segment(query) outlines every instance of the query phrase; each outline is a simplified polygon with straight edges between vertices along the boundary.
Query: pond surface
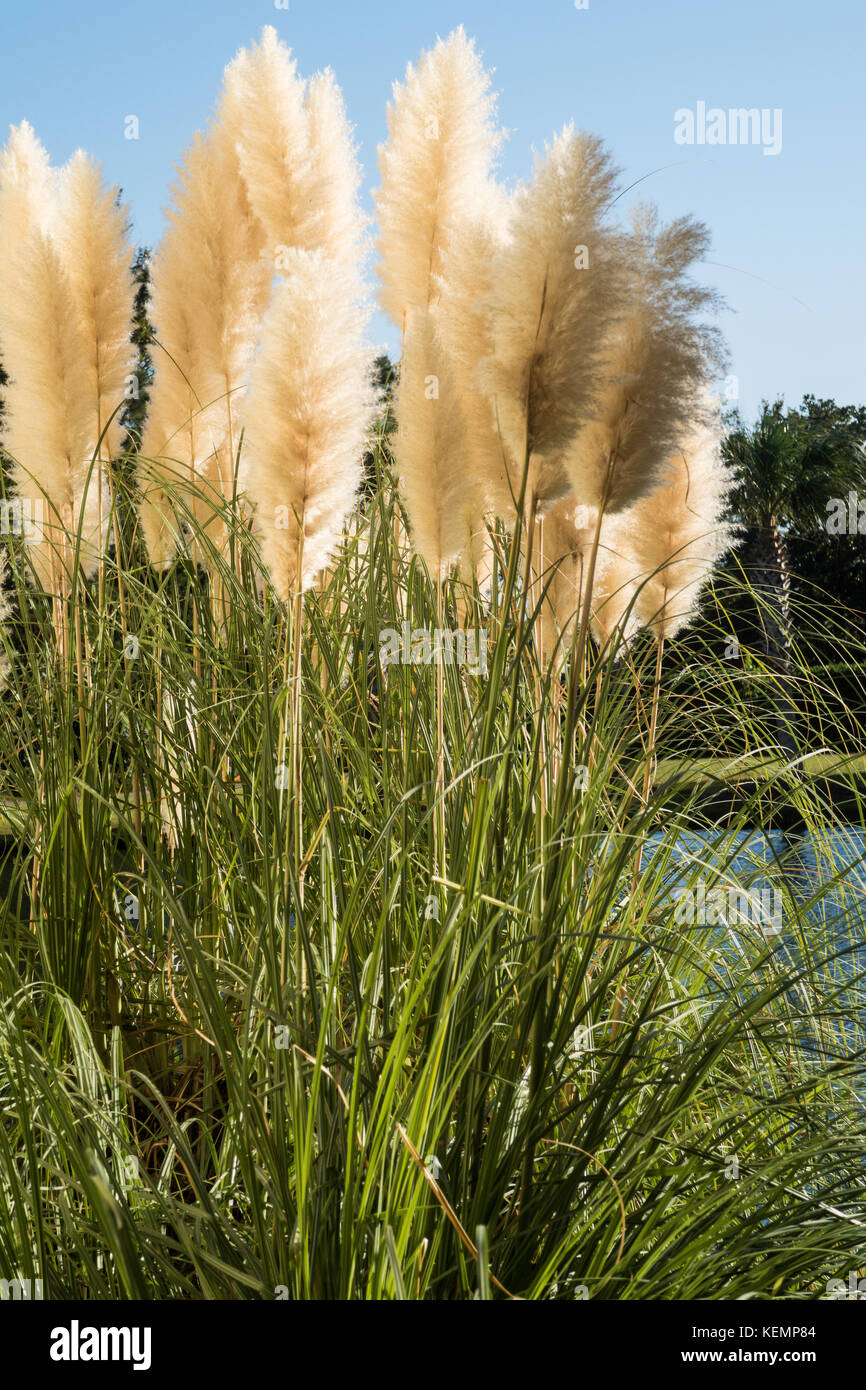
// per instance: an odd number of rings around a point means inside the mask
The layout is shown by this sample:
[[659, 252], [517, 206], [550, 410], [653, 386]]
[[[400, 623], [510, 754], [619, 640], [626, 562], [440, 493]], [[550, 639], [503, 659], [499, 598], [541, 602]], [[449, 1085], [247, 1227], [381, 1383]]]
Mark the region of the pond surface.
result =
[[781, 832], [711, 830], [686, 832], [671, 844], [669, 835], [659, 831], [649, 837], [642, 862], [655, 903], [670, 906], [672, 924], [693, 936], [714, 976], [737, 988], [736, 981], [754, 981], [771, 966], [797, 979], [786, 995], [797, 1013], [807, 1019], [819, 993], [824, 1019], [813, 1043], [825, 1056], [844, 1057], [866, 1047], [866, 841], [860, 826], [841, 826], [825, 831], [820, 842], [809, 836]]

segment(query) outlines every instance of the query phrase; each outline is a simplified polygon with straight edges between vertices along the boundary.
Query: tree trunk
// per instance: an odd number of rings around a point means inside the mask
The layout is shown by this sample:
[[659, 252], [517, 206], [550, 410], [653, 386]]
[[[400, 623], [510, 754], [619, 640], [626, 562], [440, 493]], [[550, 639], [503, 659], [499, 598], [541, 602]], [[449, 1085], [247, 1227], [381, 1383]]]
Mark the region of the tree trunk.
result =
[[790, 607], [790, 567], [787, 544], [773, 517], [764, 517], [749, 550], [746, 568], [757, 597], [759, 620], [763, 635], [763, 650], [770, 672], [774, 676], [773, 693], [777, 742], [786, 758], [793, 759], [800, 754], [796, 733], [798, 713], [794, 698], [791, 655], [792, 651], [792, 633]]

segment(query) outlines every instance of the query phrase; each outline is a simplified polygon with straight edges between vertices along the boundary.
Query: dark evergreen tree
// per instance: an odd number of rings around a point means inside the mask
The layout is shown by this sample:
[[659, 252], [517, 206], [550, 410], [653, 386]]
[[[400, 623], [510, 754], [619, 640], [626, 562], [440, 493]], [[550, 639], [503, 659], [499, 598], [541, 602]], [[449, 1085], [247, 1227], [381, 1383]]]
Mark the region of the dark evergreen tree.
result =
[[723, 448], [735, 482], [729, 503], [733, 519], [746, 532], [740, 560], [755, 592], [763, 652], [770, 666], [778, 675], [778, 732], [780, 745], [790, 756], [796, 752], [795, 711], [788, 684], [791, 667], [792, 536], [807, 534], [823, 546], [828, 503], [858, 489], [866, 489], [866, 457], [858, 439], [857, 410], [805, 397], [803, 410], [786, 410], [782, 401], [764, 405], [760, 419], [750, 429], [734, 414]]
[[123, 451], [132, 451], [140, 446], [142, 428], [146, 414], [149, 389], [153, 379], [153, 370], [150, 349], [153, 333], [148, 317], [150, 298], [150, 248], [138, 248], [132, 268], [136, 290], [133, 316], [132, 341], [137, 350], [135, 394], [129, 397], [122, 419], [126, 434]]

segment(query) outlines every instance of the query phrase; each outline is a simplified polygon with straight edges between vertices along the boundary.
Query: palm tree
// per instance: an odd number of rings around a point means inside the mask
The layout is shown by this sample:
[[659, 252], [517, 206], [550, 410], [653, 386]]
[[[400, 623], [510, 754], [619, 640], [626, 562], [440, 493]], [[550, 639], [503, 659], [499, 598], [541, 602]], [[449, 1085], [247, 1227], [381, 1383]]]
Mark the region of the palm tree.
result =
[[764, 656], [776, 676], [776, 718], [779, 745], [788, 757], [796, 756], [795, 711], [791, 688], [792, 635], [790, 605], [791, 570], [786, 536], [790, 528], [824, 530], [828, 503], [866, 485], [866, 456], [857, 446], [856, 433], [844, 423], [784, 410], [781, 400], [771, 406], [765, 402], [761, 416], [750, 429], [735, 414], [730, 421], [731, 428], [722, 447], [734, 481], [729, 504], [736, 522], [750, 537], [742, 562], [757, 598]]

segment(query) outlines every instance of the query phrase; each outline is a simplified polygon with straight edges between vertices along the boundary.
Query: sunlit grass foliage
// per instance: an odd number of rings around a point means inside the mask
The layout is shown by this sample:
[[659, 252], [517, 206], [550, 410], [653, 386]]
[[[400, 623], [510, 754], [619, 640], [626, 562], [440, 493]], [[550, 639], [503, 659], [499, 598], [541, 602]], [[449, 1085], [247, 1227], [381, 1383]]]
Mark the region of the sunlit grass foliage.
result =
[[[787, 822], [827, 846], [833, 815], [822, 787], [783, 764], [711, 822], [684, 752], [655, 772], [650, 732], [657, 648], [571, 648], [564, 665], [538, 669], [534, 601], [511, 541], [495, 531], [492, 594], [436, 586], [408, 547], [384, 459], [375, 455], [375, 482], [322, 586], [287, 609], [261, 581], [253, 536], [226, 510], [231, 547], [210, 553], [211, 581], [189, 559], [209, 546], [200, 529], [176, 565], [160, 575], [147, 566], [132, 495], [117, 471], [102, 605], [94, 582], [76, 581], [64, 622], [26, 578], [27, 544], [11, 549], [16, 618], [5, 636], [11, 669], [0, 730], [5, 819], [0, 904], [0, 1273], [42, 1280], [46, 1298], [565, 1299], [822, 1298], [828, 1280], [864, 1265], [862, 902], [831, 879], [803, 894], [783, 855], [744, 868], [740, 833]], [[678, 701], [675, 675], [662, 675], [655, 740], [712, 730], [725, 755], [772, 748], [771, 672], [726, 660], [724, 622], [707, 617], [692, 652], [705, 702]], [[708, 928], [677, 922], [670, 874], [687, 832], [707, 831], [677, 883], [694, 889], [764, 877], [782, 892], [784, 925], [775, 935], [756, 919]], [[463, 623], [486, 642], [486, 672], [453, 663], [382, 662], [383, 631], [456, 629]], [[810, 690], [830, 734], [840, 721], [830, 691]], [[858, 808], [857, 782], [843, 767], [838, 775]]]

